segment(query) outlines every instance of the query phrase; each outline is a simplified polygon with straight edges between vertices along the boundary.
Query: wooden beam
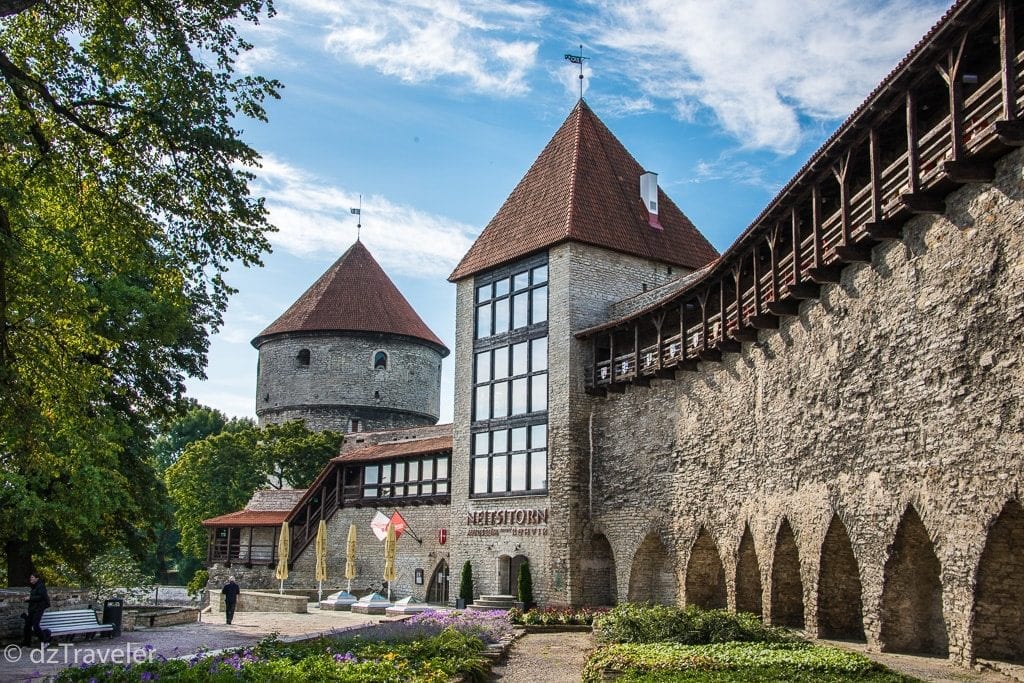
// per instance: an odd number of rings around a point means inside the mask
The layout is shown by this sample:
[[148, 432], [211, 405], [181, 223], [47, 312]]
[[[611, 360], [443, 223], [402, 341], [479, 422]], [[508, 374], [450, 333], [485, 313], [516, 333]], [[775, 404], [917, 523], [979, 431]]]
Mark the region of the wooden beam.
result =
[[821, 196], [819, 183], [815, 182], [812, 188], [812, 224], [813, 248], [812, 271], [820, 268], [824, 265], [823, 258], [823, 247], [821, 233], [821, 224], [822, 220], [821, 211]]
[[834, 248], [834, 252], [839, 259], [845, 263], [853, 263], [862, 262], [867, 263], [871, 261], [871, 247], [867, 245], [841, 245]]
[[700, 360], [707, 362], [722, 362], [722, 352], [713, 348], [702, 350], [699, 354]]
[[939, 194], [926, 192], [917, 191], [912, 193], [904, 193], [900, 195], [900, 200], [905, 209], [916, 214], [935, 214], [939, 215], [945, 213], [945, 201], [943, 196]]
[[903, 222], [891, 220], [882, 220], [880, 221], [871, 221], [865, 224], [864, 228], [867, 235], [874, 241], [895, 240], [901, 240], [903, 237]]
[[721, 339], [715, 343], [715, 348], [721, 352], [726, 353], [740, 353], [742, 349], [741, 342], [730, 339]]
[[758, 333], [756, 328], [745, 327], [744, 328], [734, 329], [730, 331], [729, 335], [732, 340], [743, 342], [756, 342], [758, 339]]
[[806, 282], [794, 285], [789, 285], [786, 289], [786, 293], [790, 298], [802, 300], [813, 299], [819, 298], [820, 294], [820, 287], [818, 284]]
[[792, 255], [793, 254], [792, 266], [793, 272], [793, 283], [798, 286], [801, 282], [801, 244], [798, 213], [795, 205], [791, 210]]
[[916, 97], [912, 89], [908, 89], [906, 96], [906, 123], [908, 167], [908, 182], [909, 194], [913, 195], [919, 191], [919, 172], [917, 114]]
[[[763, 313], [761, 315], [755, 316], [749, 319], [750, 324], [757, 330], [764, 330], [779, 329], [779, 318], [775, 315]], [[756, 341], [756, 334], [754, 339], [750, 341]]]
[[766, 308], [769, 313], [778, 316], [797, 316], [799, 313], [799, 301], [788, 301], [778, 300], [766, 303]]
[[946, 82], [949, 96], [951, 151], [952, 161], [959, 161], [963, 159], [964, 153], [964, 133], [962, 79], [962, 59], [967, 37], [965, 32], [961, 37], [958, 45], [948, 51], [945, 65], [937, 64], [936, 68]]
[[852, 146], [847, 149], [845, 154], [839, 165], [833, 167], [833, 174], [835, 175], [840, 191], [840, 207], [841, 229], [840, 246], [848, 246], [852, 244], [851, 234], [848, 179], [848, 174], [849, 166], [852, 154]]
[[1024, 122], [1019, 119], [1008, 121], [998, 121], [993, 124], [994, 131], [1001, 143], [1009, 147], [1024, 146]]
[[990, 182], [995, 176], [995, 167], [993, 162], [985, 160], [962, 160], [950, 160], [942, 162], [942, 171], [952, 180], [959, 183], [982, 182]]
[[1015, 33], [1014, 28], [1014, 4], [1009, 0], [998, 0], [1000, 57], [1002, 86], [1002, 119], [1007, 122], [1014, 122], [1018, 119], [1017, 104], [1017, 87]]
[[876, 223], [882, 221], [882, 181], [880, 140], [877, 128], [873, 125], [869, 131], [869, 153], [871, 200], [871, 211], [872, 221]]

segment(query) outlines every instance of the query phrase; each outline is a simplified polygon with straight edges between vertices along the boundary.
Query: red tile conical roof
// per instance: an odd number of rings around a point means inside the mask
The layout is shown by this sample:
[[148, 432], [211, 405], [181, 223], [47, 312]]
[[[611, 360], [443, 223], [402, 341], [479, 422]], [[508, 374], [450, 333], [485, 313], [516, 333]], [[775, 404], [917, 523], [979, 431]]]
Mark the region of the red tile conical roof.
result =
[[264, 338], [281, 333], [339, 331], [370, 332], [394, 334], [417, 338], [431, 343], [441, 348], [444, 356], [448, 354], [448, 349], [423, 321], [363, 244], [358, 240], [274, 322], [260, 333], [251, 343], [258, 348]]
[[696, 269], [717, 258], [718, 253], [691, 222], [659, 188], [658, 193], [660, 231], [651, 227], [646, 206], [640, 196], [639, 183], [644, 170], [610, 131], [581, 99], [495, 216], [485, 228], [449, 278], [453, 282], [566, 241], [576, 241], [669, 264]]

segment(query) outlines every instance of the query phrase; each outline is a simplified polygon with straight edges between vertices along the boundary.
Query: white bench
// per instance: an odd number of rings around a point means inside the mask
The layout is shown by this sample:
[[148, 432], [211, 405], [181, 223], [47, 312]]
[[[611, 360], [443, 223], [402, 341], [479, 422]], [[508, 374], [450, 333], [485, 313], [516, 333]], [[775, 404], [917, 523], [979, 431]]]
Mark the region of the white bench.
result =
[[100, 633], [107, 633], [109, 637], [113, 637], [114, 624], [99, 624], [94, 610], [89, 609], [82, 610], [45, 611], [41, 619], [40, 626], [42, 630], [50, 632], [51, 639], [66, 636], [71, 640], [76, 635], [81, 634], [91, 638]]

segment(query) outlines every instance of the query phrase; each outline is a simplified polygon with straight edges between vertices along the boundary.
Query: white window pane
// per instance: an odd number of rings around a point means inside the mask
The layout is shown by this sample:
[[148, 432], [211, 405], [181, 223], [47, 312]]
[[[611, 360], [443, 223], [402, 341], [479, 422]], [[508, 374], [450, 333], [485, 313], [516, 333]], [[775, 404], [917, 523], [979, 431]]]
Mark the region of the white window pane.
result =
[[384, 465], [381, 469], [381, 483], [387, 483], [391, 482], [392, 470], [391, 465]]
[[510, 303], [509, 299], [501, 299], [494, 302], [494, 333], [499, 334], [506, 332], [510, 329], [509, 308]]
[[508, 460], [508, 456], [494, 456], [491, 467], [492, 471], [491, 475], [492, 483], [491, 492], [504, 492], [508, 490], [507, 472]]
[[508, 402], [508, 382], [498, 382], [493, 385], [493, 417], [498, 418], [507, 416], [509, 407]]
[[433, 459], [427, 459], [422, 461], [422, 480], [428, 480], [433, 479], [434, 463]]
[[448, 457], [438, 458], [437, 463], [437, 475], [436, 475], [438, 479], [446, 479], [448, 476]]
[[512, 302], [513, 314], [513, 329], [517, 329], [528, 325], [529, 292], [523, 292], [513, 296]]
[[513, 380], [512, 385], [512, 415], [524, 414], [528, 411], [527, 398], [527, 378], [522, 378]]
[[475, 458], [473, 462], [474, 466], [473, 489], [473, 493], [485, 493], [488, 491], [487, 487], [488, 473], [487, 469], [488, 463], [488, 458]]
[[482, 338], [491, 336], [491, 304], [486, 304], [477, 308], [477, 330], [476, 334], [477, 338]]
[[402, 462], [394, 464], [394, 482], [402, 482], [406, 481], [406, 463]]
[[413, 461], [408, 463], [407, 464], [407, 480], [410, 482], [420, 481], [420, 461]]
[[500, 297], [508, 294], [509, 290], [509, 281], [507, 278], [498, 281], [494, 283], [494, 297]]
[[503, 453], [508, 451], [508, 430], [499, 430], [492, 433], [493, 447], [492, 453]]
[[531, 390], [531, 412], [541, 411], [547, 409], [547, 373], [530, 376]]
[[477, 288], [476, 301], [479, 303], [488, 300], [492, 298], [492, 285], [488, 284]]
[[537, 267], [532, 270], [533, 276], [533, 284], [538, 284], [547, 281], [548, 277], [548, 265], [543, 265]]
[[476, 392], [474, 419], [477, 420], [488, 419], [490, 416], [490, 385], [477, 387]]
[[546, 424], [541, 424], [539, 425], [530, 426], [530, 448], [533, 449], [547, 448], [547, 428]]
[[435, 485], [436, 493], [439, 494], [444, 494], [448, 493], [448, 482], [440, 482]]
[[511, 464], [510, 487], [510, 491], [525, 491], [527, 488], [527, 456], [524, 452], [511, 456]]
[[547, 337], [531, 340], [531, 371], [535, 372], [541, 370], [547, 369]]
[[508, 376], [508, 347], [502, 347], [494, 350], [494, 379], [502, 379]]
[[489, 453], [488, 438], [490, 433], [484, 432], [474, 434], [474, 442], [473, 455], [484, 455]]
[[486, 382], [492, 379], [491, 375], [490, 352], [484, 352], [476, 354], [476, 383]]
[[512, 347], [512, 374], [517, 375], [526, 374], [528, 371], [528, 342], [516, 344]]
[[532, 299], [532, 323], [542, 322], [547, 320], [547, 286], [542, 286], [531, 291]]
[[526, 444], [527, 428], [524, 427], [520, 428], [511, 429], [511, 450], [514, 451], [526, 450]]
[[370, 498], [374, 498], [378, 496], [378, 488], [365, 488], [364, 491], [364, 497]]
[[433, 495], [434, 491], [434, 485], [431, 483], [421, 484], [421, 495]]
[[369, 484], [375, 484], [378, 482], [379, 468], [378, 466], [369, 466], [365, 468], [364, 483]]
[[524, 289], [529, 286], [529, 271], [525, 271], [521, 273], [517, 273], [514, 277], [513, 288], [516, 291]]
[[530, 454], [530, 489], [547, 489], [546, 451], [538, 451]]

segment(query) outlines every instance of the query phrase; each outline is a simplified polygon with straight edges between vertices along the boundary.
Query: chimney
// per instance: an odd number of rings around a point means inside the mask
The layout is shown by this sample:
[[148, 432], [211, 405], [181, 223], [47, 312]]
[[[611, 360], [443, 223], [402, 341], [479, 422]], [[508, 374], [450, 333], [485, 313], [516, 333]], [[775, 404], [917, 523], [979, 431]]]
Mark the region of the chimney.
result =
[[640, 177], [640, 195], [648, 212], [648, 222], [651, 227], [659, 230], [663, 229], [658, 220], [658, 193], [657, 174], [652, 172], [645, 172]]

